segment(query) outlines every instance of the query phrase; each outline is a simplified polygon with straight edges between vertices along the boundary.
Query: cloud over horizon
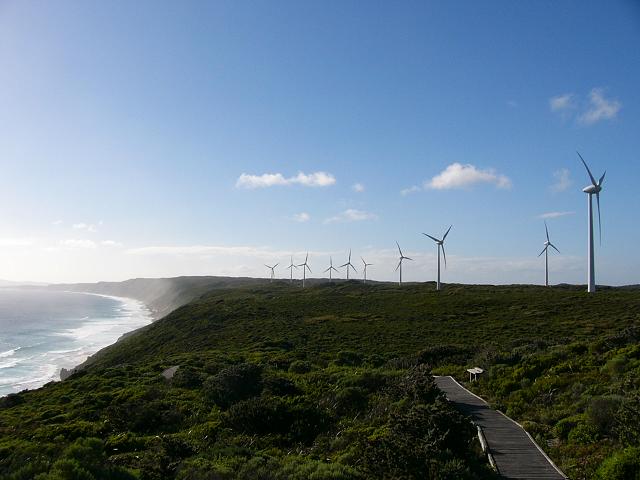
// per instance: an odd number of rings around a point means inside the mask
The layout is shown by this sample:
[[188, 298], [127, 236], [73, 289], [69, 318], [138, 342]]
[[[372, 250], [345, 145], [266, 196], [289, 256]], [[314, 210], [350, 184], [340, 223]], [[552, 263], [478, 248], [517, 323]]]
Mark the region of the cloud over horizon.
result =
[[575, 115], [574, 119], [579, 125], [590, 126], [602, 120], [611, 120], [615, 118], [622, 107], [622, 103], [617, 99], [609, 99], [605, 98], [605, 88], [595, 87], [587, 95], [587, 99], [583, 100], [576, 94], [570, 93], [554, 96], [549, 99], [549, 106], [551, 111], [560, 115], [562, 119], [567, 119]]
[[313, 173], [307, 174], [300, 172], [296, 175], [291, 177], [285, 178], [283, 174], [279, 173], [267, 173], [260, 175], [254, 175], [242, 173], [236, 183], [236, 187], [248, 189], [265, 188], [276, 186], [282, 186], [299, 185], [309, 187], [326, 187], [336, 184], [336, 178], [330, 173], [319, 171]]
[[325, 219], [324, 224], [335, 223], [346, 223], [369, 220], [374, 220], [378, 218], [375, 214], [368, 212], [360, 210], [354, 209], [347, 209], [342, 212], [332, 217]]
[[548, 219], [557, 218], [561, 217], [575, 214], [575, 212], [573, 211], [556, 211], [552, 212], [549, 212], [538, 215], [537, 219], [538, 218], [543, 219]]

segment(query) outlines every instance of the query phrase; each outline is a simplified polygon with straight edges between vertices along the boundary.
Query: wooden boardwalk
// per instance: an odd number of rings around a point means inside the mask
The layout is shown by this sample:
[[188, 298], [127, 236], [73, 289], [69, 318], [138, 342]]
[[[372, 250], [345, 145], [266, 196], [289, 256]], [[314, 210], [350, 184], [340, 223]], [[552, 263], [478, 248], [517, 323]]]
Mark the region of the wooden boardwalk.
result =
[[561, 480], [567, 478], [553, 463], [520, 425], [500, 412], [493, 409], [483, 400], [460, 385], [456, 380], [449, 376], [435, 377], [436, 384], [459, 411], [468, 416], [482, 429], [489, 451], [492, 455], [499, 474], [503, 477], [509, 479], [538, 479]]

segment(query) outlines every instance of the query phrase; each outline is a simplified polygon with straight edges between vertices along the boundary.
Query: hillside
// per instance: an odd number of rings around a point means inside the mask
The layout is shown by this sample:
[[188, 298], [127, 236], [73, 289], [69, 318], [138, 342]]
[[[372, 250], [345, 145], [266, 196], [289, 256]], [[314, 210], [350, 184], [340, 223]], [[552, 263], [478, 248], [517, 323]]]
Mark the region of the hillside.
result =
[[[434, 388], [429, 372], [451, 373], [464, 380], [467, 366], [483, 366], [489, 372], [474, 388], [526, 425], [570, 478], [619, 478], [610, 473], [629, 464], [640, 441], [638, 406], [640, 367], [640, 291], [610, 288], [589, 296], [577, 287], [491, 286], [450, 285], [437, 294], [432, 284], [321, 284], [303, 290], [282, 281], [211, 290], [138, 332], [103, 350], [91, 366], [65, 381], [5, 398], [0, 413], [0, 478], [32, 478], [36, 473], [49, 472], [44, 478], [62, 478], [63, 469], [84, 469], [95, 478], [188, 479], [227, 479], [484, 478], [492, 477], [477, 449], [471, 425], [450, 408]], [[180, 367], [170, 381], [160, 375], [171, 366]]]

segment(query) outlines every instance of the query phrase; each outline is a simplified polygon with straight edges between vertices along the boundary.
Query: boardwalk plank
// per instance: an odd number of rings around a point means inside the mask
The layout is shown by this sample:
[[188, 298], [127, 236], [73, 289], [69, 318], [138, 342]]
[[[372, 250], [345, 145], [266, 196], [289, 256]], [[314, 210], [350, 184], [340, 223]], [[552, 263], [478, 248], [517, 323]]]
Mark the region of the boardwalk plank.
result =
[[481, 427], [489, 449], [494, 458], [498, 471], [502, 477], [509, 479], [520, 479], [561, 480], [567, 478], [542, 452], [522, 427], [501, 413], [489, 407], [487, 403], [464, 388], [450, 376], [435, 377], [436, 384], [445, 394], [450, 401], [464, 414], [472, 418], [475, 423]]

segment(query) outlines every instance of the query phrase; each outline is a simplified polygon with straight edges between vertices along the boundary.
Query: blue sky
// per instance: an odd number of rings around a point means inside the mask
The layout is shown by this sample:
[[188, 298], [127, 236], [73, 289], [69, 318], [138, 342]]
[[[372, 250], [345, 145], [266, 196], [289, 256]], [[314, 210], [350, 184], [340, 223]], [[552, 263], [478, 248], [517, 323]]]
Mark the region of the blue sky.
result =
[[8, 0], [0, 4], [0, 279], [53, 281], [118, 280], [132, 277], [188, 274], [267, 275], [262, 263], [285, 262], [290, 252], [299, 260], [309, 249], [314, 273], [325, 269], [330, 254], [341, 264], [349, 248], [374, 264], [368, 272], [374, 279], [394, 279], [396, 239], [415, 261], [404, 269], [407, 280], [433, 280], [435, 273], [435, 246], [421, 232], [439, 235], [454, 224], [446, 245], [449, 263], [444, 280], [485, 283], [541, 283], [544, 279], [543, 259], [536, 258], [544, 240], [543, 214], [567, 213], [548, 220], [552, 239], [563, 254], [551, 256], [551, 282], [585, 282], [586, 272], [586, 175], [574, 150], [579, 149], [597, 176], [608, 170], [602, 195], [603, 243], [597, 250], [597, 282], [612, 284], [640, 283], [638, 206], [640, 98], [640, 8], [635, 1], [496, 2], [222, 2], [53, 2]]

